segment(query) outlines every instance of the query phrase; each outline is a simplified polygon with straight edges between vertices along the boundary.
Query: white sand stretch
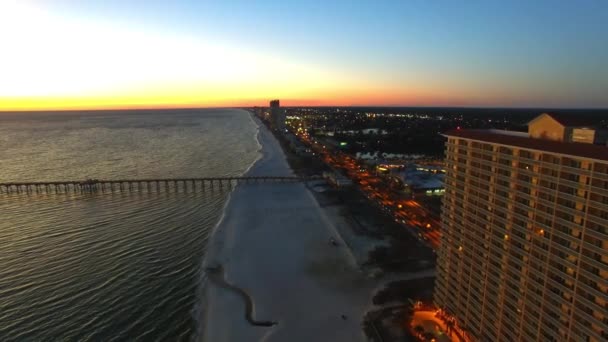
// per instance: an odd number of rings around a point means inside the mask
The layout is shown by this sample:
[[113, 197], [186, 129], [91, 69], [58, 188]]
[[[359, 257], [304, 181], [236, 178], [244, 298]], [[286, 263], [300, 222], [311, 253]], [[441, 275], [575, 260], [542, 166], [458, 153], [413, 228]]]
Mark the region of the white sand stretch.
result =
[[[339, 238], [330, 220], [303, 184], [241, 184], [233, 192], [224, 217], [210, 240], [205, 261], [206, 265], [223, 264], [226, 281], [248, 293], [254, 302], [253, 317], [259, 321], [277, 321], [277, 325], [270, 327], [253, 326], [244, 318], [245, 304], [242, 297], [230, 290], [216, 286], [210, 280], [205, 288], [206, 305], [201, 338], [206, 342], [235, 341], [366, 341], [361, 324], [363, 316], [371, 305], [371, 295], [377, 283], [364, 277], [357, 269], [353, 257], [346, 248], [333, 246], [328, 242], [331, 237]], [[292, 175], [279, 144], [269, 131], [260, 123], [259, 140], [263, 148], [263, 156], [249, 171], [249, 175]]]

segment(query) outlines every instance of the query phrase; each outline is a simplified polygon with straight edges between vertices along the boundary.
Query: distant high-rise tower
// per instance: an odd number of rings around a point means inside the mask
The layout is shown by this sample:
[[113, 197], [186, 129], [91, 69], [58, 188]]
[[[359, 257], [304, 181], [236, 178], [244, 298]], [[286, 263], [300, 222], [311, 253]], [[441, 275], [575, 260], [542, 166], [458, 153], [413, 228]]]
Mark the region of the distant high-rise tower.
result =
[[576, 120], [549, 114], [544, 114], [529, 123], [529, 133], [488, 130], [457, 130], [447, 133], [445, 194], [442, 213], [442, 239], [438, 254], [435, 304], [453, 316], [472, 341], [608, 341], [608, 147], [600, 138], [606, 135]]
[[284, 110], [282, 110], [280, 106], [280, 102], [277, 98], [277, 100], [274, 100], [270, 101], [270, 114], [273, 126], [278, 130], [282, 132], [286, 131], [285, 130], [285, 114]]

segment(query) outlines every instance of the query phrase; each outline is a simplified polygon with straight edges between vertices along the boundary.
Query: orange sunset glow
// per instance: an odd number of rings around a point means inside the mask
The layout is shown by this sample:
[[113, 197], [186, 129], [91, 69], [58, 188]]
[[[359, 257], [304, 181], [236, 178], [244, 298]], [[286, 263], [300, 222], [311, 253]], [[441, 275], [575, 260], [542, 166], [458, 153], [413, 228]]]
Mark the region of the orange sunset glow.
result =
[[[235, 14], [229, 8], [227, 13], [239, 17], [225, 26], [218, 27], [214, 16], [205, 17], [205, 12], [185, 9], [175, 18], [168, 16], [166, 21], [116, 19], [116, 15], [135, 15], [140, 9], [114, 4], [107, 7], [76, 9], [50, 6], [45, 2], [7, 1], [0, 2], [0, 38], [3, 52], [0, 56], [0, 110], [89, 109], [265, 105], [270, 98], [282, 98], [285, 105], [467, 106], [554, 106], [583, 104], [594, 107], [605, 105], [601, 78], [584, 70], [572, 75], [554, 73], [544, 57], [539, 56], [538, 66], [517, 65], [518, 58], [505, 59], [505, 53], [482, 46], [478, 51], [465, 49], [469, 42], [462, 42], [462, 50], [454, 50], [454, 41], [439, 39], [445, 31], [410, 36], [405, 26], [398, 31], [381, 32], [381, 28], [353, 25], [349, 16], [341, 16], [343, 31], [329, 32], [321, 26], [325, 21], [289, 28], [290, 17], [281, 18], [284, 25], [275, 27], [271, 20], [251, 21], [247, 12]], [[151, 18], [165, 18], [155, 13], [145, 13]], [[105, 16], [96, 12], [102, 9], [108, 10]], [[393, 25], [404, 26], [395, 18]], [[194, 12], [188, 22], [188, 11]], [[580, 85], [587, 85], [585, 92]]]
[[2, 54], [0, 66], [0, 109], [12, 110], [79, 108], [95, 108], [185, 106], [201, 105], [210, 106], [232, 105], [235, 101], [254, 103], [276, 93], [287, 97], [308, 94], [315, 99], [320, 89], [339, 86], [344, 80], [333, 73], [299, 64], [288, 63], [275, 57], [244, 51], [215, 42], [185, 37], [175, 37], [104, 25], [99, 23], [59, 18], [32, 7], [2, 4], [0, 10], [0, 30], [4, 44], [12, 53]]

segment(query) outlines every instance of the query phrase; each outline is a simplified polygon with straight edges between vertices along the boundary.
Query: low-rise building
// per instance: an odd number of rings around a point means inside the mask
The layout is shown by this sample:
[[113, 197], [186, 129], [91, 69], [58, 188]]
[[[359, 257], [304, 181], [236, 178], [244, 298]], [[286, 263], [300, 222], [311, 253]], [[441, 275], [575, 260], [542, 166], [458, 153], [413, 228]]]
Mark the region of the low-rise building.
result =
[[406, 187], [410, 189], [412, 193], [416, 194], [435, 195], [442, 195], [445, 193], [444, 184], [445, 174], [441, 171], [442, 167], [422, 166], [414, 164], [411, 164], [402, 170], [395, 172], [396, 175], [401, 178]]
[[303, 144], [294, 134], [290, 133], [285, 133], [285, 137], [289, 143], [289, 145], [290, 149], [298, 155], [301, 156], [307, 156], [312, 155], [312, 150], [308, 147]]
[[348, 187], [353, 185], [353, 184], [352, 180], [343, 175], [337, 171], [333, 170], [335, 171], [327, 171], [323, 173], [323, 177], [331, 184], [337, 187]]

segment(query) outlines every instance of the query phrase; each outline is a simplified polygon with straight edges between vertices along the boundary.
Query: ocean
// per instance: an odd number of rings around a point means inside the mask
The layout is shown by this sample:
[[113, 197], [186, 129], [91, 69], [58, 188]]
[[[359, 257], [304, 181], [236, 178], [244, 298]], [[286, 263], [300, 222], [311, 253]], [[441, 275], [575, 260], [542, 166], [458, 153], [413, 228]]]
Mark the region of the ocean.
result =
[[[183, 191], [44, 194], [0, 194], [0, 341], [70, 341], [193, 340], [200, 331], [199, 313], [202, 264], [208, 237], [220, 218], [230, 193], [228, 188], [209, 188]], [[257, 127], [246, 111], [227, 109], [73, 112], [0, 114], [0, 182], [102, 179], [202, 177], [242, 175], [259, 157], [259, 145], [256, 139]]]

